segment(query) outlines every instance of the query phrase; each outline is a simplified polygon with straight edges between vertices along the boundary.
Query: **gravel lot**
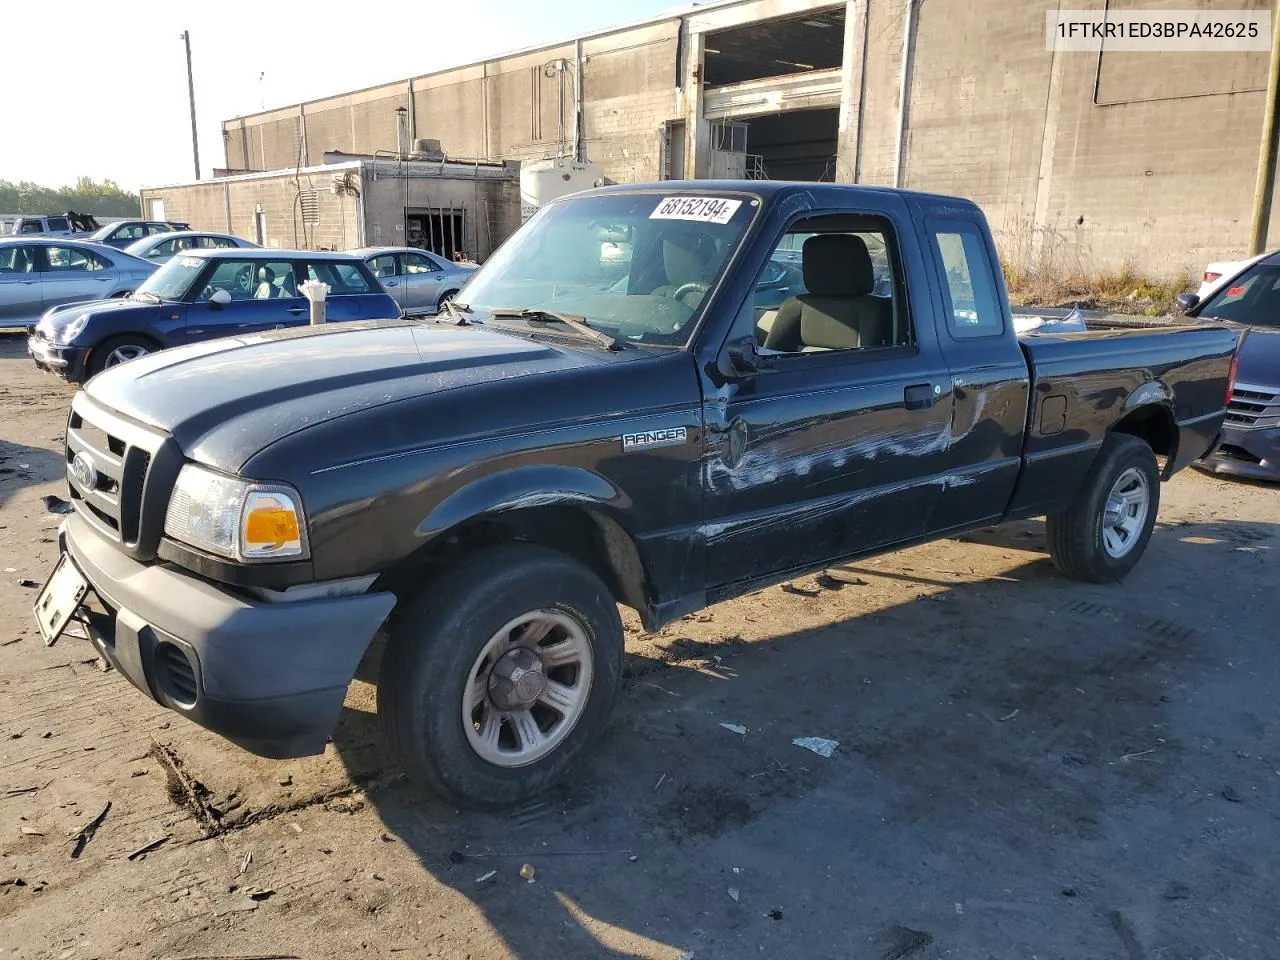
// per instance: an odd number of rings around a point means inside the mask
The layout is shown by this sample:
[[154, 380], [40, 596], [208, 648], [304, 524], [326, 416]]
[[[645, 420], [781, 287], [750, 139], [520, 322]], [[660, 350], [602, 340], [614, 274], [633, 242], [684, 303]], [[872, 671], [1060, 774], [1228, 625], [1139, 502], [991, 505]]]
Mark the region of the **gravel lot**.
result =
[[[417, 795], [390, 767], [377, 741], [373, 686], [357, 679], [333, 743], [324, 756], [276, 764], [247, 755], [150, 703], [116, 674], [100, 672], [84, 640], [42, 646], [28, 608], [55, 558], [57, 522], [40, 498], [62, 493], [60, 444], [70, 390], [27, 363], [19, 338], [0, 336], [0, 928], [0, 957], [55, 958], [574, 958], [1051, 958], [1186, 960], [1280, 958], [1280, 633], [1280, 490], [1184, 473], [1169, 485], [1148, 555], [1123, 586], [1091, 587], [1057, 577], [1043, 551], [1043, 523], [1026, 521], [846, 567], [851, 583], [811, 577], [729, 603], [645, 636], [631, 618], [625, 687], [608, 736], [570, 789], [505, 816], [463, 814]], [[810, 735], [840, 742], [828, 759], [791, 743]], [[107, 810], [87, 844], [70, 840]]]

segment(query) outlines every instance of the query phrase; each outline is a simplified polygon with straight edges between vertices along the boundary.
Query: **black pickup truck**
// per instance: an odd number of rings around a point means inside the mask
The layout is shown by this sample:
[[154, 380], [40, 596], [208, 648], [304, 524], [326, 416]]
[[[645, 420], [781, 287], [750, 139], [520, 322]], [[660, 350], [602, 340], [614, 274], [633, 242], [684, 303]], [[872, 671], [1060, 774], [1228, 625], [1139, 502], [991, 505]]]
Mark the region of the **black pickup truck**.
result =
[[[1140, 559], [1157, 516], [1159, 483], [1209, 450], [1224, 418], [1237, 336], [1219, 324], [1016, 338], [991, 235], [977, 206], [955, 198], [845, 185], [701, 182], [605, 188], [547, 204], [475, 274], [453, 306], [432, 321], [386, 320], [254, 334], [168, 350], [104, 371], [75, 396], [66, 430], [66, 461], [73, 512], [61, 530], [61, 557], [34, 610], [48, 642], [76, 618], [104, 656], [149, 697], [253, 752], [278, 759], [323, 751], [350, 681], [376, 634], [385, 629], [377, 703], [388, 740], [411, 777], [462, 806], [496, 807], [522, 800], [564, 776], [605, 723], [620, 677], [624, 642], [617, 604], [633, 607], [650, 630], [694, 610], [824, 566], [1008, 519], [1047, 515], [1051, 556], [1065, 576], [1099, 583], [1119, 579]], [[779, 264], [790, 264], [793, 292], [777, 296]], [[608, 238], [631, 238], [624, 258]]]

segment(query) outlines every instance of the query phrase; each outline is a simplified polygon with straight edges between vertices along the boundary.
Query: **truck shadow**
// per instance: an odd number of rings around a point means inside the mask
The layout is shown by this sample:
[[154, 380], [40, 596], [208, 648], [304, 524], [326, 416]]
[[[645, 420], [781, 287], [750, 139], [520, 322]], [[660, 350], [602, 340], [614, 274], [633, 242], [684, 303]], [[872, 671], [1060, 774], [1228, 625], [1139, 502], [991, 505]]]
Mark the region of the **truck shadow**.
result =
[[[648, 638], [631, 632], [622, 692], [605, 738], [569, 787], [501, 815], [457, 812], [403, 783], [369, 792], [369, 802], [430, 875], [474, 903], [513, 957], [532, 960], [584, 957], [898, 956], [892, 942], [933, 922], [901, 892], [922, 866], [980, 897], [984, 870], [1000, 876], [999, 886], [1069, 884], [1077, 850], [1102, 846], [1119, 808], [1137, 804], [1176, 813], [1171, 778], [1186, 765], [1219, 763], [1185, 748], [1170, 725], [1171, 691], [1193, 687], [1240, 650], [1254, 622], [1246, 599], [1256, 587], [1230, 571], [1226, 556], [1280, 550], [1280, 524], [1228, 522], [1160, 525], [1144, 561], [1122, 585], [1092, 586], [1059, 578], [1046, 557], [1031, 559], [995, 577], [962, 583], [916, 561], [853, 565], [868, 582], [790, 594], [774, 588], [683, 620]], [[336, 751], [353, 772], [369, 770], [372, 715], [347, 718], [335, 735]], [[965, 539], [1004, 549], [1028, 550], [1035, 521]], [[965, 955], [981, 954], [982, 934], [954, 931], [950, 947]], [[1218, 599], [1214, 616], [1175, 603], [1190, 590]], [[792, 742], [804, 736], [838, 741], [834, 755], [825, 758]], [[1045, 913], [1064, 947], [1079, 940], [1062, 914]], [[855, 912], [844, 897], [829, 898], [833, 883], [864, 891]], [[518, 876], [526, 862], [537, 870], [533, 885]], [[1206, 568], [1223, 572], [1206, 585]]]

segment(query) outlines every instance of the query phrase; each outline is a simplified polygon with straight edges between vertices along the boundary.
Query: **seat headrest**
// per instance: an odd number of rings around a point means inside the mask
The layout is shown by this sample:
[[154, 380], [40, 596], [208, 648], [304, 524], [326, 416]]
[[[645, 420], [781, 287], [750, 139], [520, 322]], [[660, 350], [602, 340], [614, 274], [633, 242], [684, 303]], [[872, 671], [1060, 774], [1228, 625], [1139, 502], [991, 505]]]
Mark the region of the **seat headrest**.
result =
[[809, 293], [821, 296], [862, 296], [872, 293], [875, 284], [874, 269], [866, 246], [861, 238], [850, 234], [819, 234], [806, 239], [802, 249], [803, 280]]

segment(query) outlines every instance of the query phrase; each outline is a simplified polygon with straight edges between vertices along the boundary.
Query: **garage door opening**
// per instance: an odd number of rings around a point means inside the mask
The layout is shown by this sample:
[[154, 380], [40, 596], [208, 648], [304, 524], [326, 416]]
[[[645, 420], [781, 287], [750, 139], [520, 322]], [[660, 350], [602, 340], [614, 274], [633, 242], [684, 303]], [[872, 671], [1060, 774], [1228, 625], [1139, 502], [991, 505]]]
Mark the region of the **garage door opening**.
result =
[[818, 109], [789, 112], [754, 118], [740, 122], [746, 126], [746, 175], [753, 179], [816, 181], [834, 182], [836, 175], [838, 109]]
[[451, 260], [458, 251], [465, 251], [463, 210], [415, 210], [411, 209], [406, 212], [406, 240], [408, 246], [424, 249]]
[[828, 10], [813, 11], [799, 16], [754, 23], [709, 33], [705, 37], [704, 82], [709, 87], [841, 67], [842, 63], [845, 25], [844, 9], [842, 5]]

